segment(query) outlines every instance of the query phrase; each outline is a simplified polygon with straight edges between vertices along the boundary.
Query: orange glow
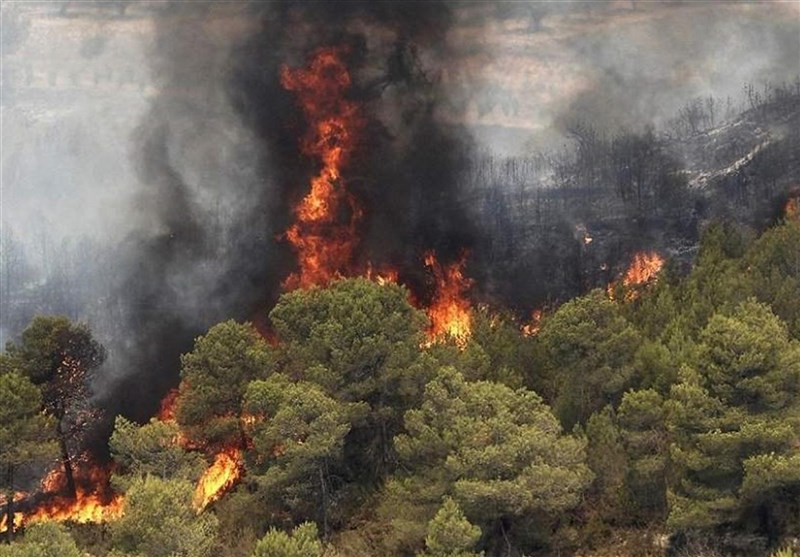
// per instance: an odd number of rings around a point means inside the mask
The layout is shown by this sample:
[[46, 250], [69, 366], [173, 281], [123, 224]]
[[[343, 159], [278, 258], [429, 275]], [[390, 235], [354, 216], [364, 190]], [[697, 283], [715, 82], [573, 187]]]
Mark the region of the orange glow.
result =
[[[14, 522], [14, 528], [15, 530], [22, 526], [24, 519], [24, 514], [20, 512], [15, 512], [13, 520]], [[5, 511], [1, 517], [0, 515], [0, 533], [5, 533], [7, 529], [7, 517]]]
[[[638, 287], [651, 283], [655, 281], [665, 262], [665, 261], [657, 252], [637, 252], [634, 256], [633, 261], [622, 278], [622, 284], [625, 288], [624, 300], [629, 301], [635, 300], [639, 296], [639, 291]], [[612, 282], [608, 286], [607, 291], [610, 298], [614, 300], [616, 284]]]
[[465, 255], [452, 264], [442, 267], [437, 260], [434, 253], [428, 252], [424, 259], [425, 265], [432, 271], [436, 284], [436, 292], [432, 301], [426, 310], [431, 323], [429, 331], [429, 342], [433, 342], [448, 338], [452, 339], [459, 347], [463, 348], [471, 336], [472, 322], [470, 303], [465, 294], [472, 284], [472, 280], [464, 276], [463, 270], [466, 260]]
[[785, 206], [784, 210], [784, 214], [787, 220], [800, 220], [800, 194], [796, 197], [790, 197]]
[[288, 290], [326, 284], [333, 279], [345, 276], [350, 269], [357, 240], [356, 228], [362, 212], [355, 200], [347, 193], [342, 173], [353, 152], [356, 138], [364, 122], [357, 104], [346, 97], [351, 84], [350, 73], [341, 57], [345, 52], [342, 48], [328, 47], [317, 49], [307, 67], [294, 69], [283, 67], [281, 71], [281, 82], [284, 88], [294, 93], [310, 128], [301, 142], [302, 153], [320, 161], [322, 168], [311, 181], [310, 191], [294, 209], [295, 222], [284, 234], [298, 255], [299, 271], [289, 276], [283, 284]]
[[217, 500], [236, 484], [242, 474], [243, 463], [241, 450], [237, 448], [226, 448], [217, 454], [213, 463], [204, 473], [199, 480], [195, 492], [193, 504], [199, 513], [211, 503]]
[[157, 415], [157, 419], [162, 422], [167, 421], [173, 421], [175, 418], [175, 413], [176, 401], [179, 394], [180, 390], [176, 388], [169, 391], [161, 401]]
[[531, 312], [530, 320], [522, 325], [521, 330], [523, 336], [534, 336], [538, 334], [541, 328], [541, 324], [543, 316], [543, 311], [540, 309], [536, 309]]
[[[167, 393], [160, 403], [159, 409], [155, 418], [162, 422], [176, 422], [176, 416], [177, 400], [180, 394], [181, 389], [188, 389], [188, 384], [183, 380], [179, 387], [171, 390]], [[172, 441], [175, 445], [188, 450], [200, 448], [197, 443], [187, 437], [180, 429]]]

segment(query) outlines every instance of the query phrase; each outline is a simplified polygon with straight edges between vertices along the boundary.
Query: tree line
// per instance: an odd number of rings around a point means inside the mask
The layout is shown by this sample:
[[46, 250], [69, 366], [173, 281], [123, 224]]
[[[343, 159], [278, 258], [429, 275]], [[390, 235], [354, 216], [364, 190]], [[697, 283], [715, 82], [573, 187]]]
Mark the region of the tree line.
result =
[[[550, 555], [625, 542], [632, 555], [663, 555], [652, 534], [668, 537], [672, 554], [697, 555], [710, 543], [722, 554], [766, 555], [800, 534], [800, 229], [799, 221], [788, 221], [755, 238], [728, 224], [711, 225], [704, 233], [696, 263], [687, 275], [669, 264], [656, 282], [627, 297], [594, 290], [546, 313], [537, 336], [524, 336], [515, 317], [483, 308], [475, 309], [472, 338], [463, 350], [450, 343], [427, 344], [425, 315], [411, 306], [405, 288], [353, 279], [283, 295], [268, 317], [277, 342], [267, 342], [251, 324], [226, 321], [211, 328], [181, 360], [181, 382], [173, 420], [138, 424], [119, 416], [108, 444], [116, 464], [112, 483], [125, 497], [124, 517], [107, 525], [33, 525], [9, 546], [0, 547], [0, 555], [40, 555], [41, 547], [62, 547], [60, 555], [80, 550], [100, 557], [359, 555], [390, 556]], [[6, 503], [46, 464], [61, 458], [68, 467], [91, 411], [90, 379], [105, 355], [86, 327], [61, 318], [37, 317], [0, 358], [0, 463]], [[192, 505], [194, 484], [218, 448], [242, 447], [244, 476], [233, 490], [199, 514]]]

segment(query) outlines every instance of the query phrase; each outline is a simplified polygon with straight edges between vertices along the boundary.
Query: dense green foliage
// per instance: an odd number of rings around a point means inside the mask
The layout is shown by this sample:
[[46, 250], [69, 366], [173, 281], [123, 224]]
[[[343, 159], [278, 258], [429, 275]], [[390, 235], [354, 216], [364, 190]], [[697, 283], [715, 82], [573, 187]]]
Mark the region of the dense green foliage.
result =
[[152, 475], [134, 481], [126, 492], [125, 508], [122, 518], [112, 524], [112, 543], [114, 548], [126, 554], [153, 557], [210, 557], [215, 554], [214, 542], [217, 520], [212, 514], [197, 514], [191, 505], [194, 489], [191, 483], [179, 479], [165, 480]]
[[425, 541], [426, 549], [419, 557], [478, 557], [483, 554], [478, 554], [471, 551], [478, 541], [481, 535], [481, 531], [479, 527], [470, 524], [456, 502], [451, 498], [447, 497], [439, 510], [428, 525], [427, 534]]
[[290, 533], [275, 529], [271, 529], [256, 544], [252, 557], [322, 557], [326, 556], [333, 557], [334, 553], [326, 550], [324, 546], [319, 539], [316, 526], [312, 523], [303, 523], [298, 526]]
[[[539, 335], [522, 336], [514, 317], [476, 310], [472, 340], [461, 350], [453, 344], [426, 345], [424, 315], [410, 305], [406, 289], [357, 279], [284, 295], [269, 316], [278, 339], [270, 345], [248, 324], [224, 322], [209, 330], [182, 359], [182, 382], [177, 402], [177, 422], [153, 420], [143, 426], [118, 417], [109, 445], [118, 467], [113, 485], [125, 493], [125, 516], [109, 526], [110, 538], [86, 550], [102, 556], [356, 557], [486, 557], [563, 554], [614, 542], [619, 532], [646, 532], [647, 543], [626, 549], [628, 555], [664, 554], [652, 543], [652, 532], [671, 536], [676, 550], [735, 544], [748, 555], [792, 555], [788, 544], [800, 531], [800, 222], [786, 222], [752, 240], [728, 225], [709, 226], [692, 270], [683, 274], [669, 265], [654, 283], [612, 300], [598, 289], [566, 303], [544, 317]], [[53, 427], [45, 416], [46, 401], [27, 375], [44, 385], [54, 377], [33, 367], [53, 364], [41, 355], [52, 346], [45, 321], [38, 321], [21, 345], [0, 358], [0, 465], [29, 472], [39, 451], [46, 452]], [[193, 507], [193, 483], [221, 445], [243, 451], [243, 477], [233, 490], [201, 512]], [[50, 555], [44, 547], [64, 547], [59, 554], [72, 555], [68, 533], [49, 526], [30, 530], [12, 547], [16, 555]]]
[[211, 328], [206, 335], [197, 339], [194, 350], [181, 358], [181, 390], [177, 400], [176, 419], [189, 438], [202, 444], [225, 444], [241, 437], [239, 422], [241, 399], [249, 381], [259, 376], [266, 364], [266, 344], [250, 324], [239, 324], [229, 320]]
[[137, 477], [154, 476], [165, 479], [176, 479], [195, 480], [203, 466], [202, 459], [195, 453], [188, 452], [176, 444], [175, 440], [181, 432], [178, 426], [174, 421], [160, 421], [154, 418], [147, 424], [140, 426], [120, 416], [116, 418], [115, 427], [109, 442], [110, 450], [116, 464], [126, 470], [126, 474], [116, 476], [115, 480], [123, 484]]
[[24, 539], [12, 545], [0, 545], [0, 557], [84, 557], [82, 553], [69, 533], [63, 526], [52, 523], [43, 523], [31, 526], [26, 532]]

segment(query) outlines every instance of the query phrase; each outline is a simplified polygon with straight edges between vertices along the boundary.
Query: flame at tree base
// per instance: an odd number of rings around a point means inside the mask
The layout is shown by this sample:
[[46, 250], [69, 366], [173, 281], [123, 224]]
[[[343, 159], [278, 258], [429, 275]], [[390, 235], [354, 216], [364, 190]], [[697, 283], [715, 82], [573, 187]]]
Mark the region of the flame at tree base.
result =
[[[52, 521], [58, 522], [101, 523], [116, 520], [123, 515], [124, 497], [113, 492], [109, 486], [110, 470], [106, 467], [99, 466], [84, 456], [76, 461], [76, 480], [80, 484], [76, 489], [75, 497], [62, 495], [66, 489], [66, 475], [62, 465], [47, 474], [41, 482], [40, 496], [43, 500], [35, 505], [33, 509], [14, 512], [14, 529], [39, 522]], [[26, 493], [17, 493], [14, 498], [15, 504], [23, 504], [30, 495]], [[7, 530], [7, 518], [4, 514], [0, 519], [0, 533]]]
[[121, 517], [123, 513], [124, 497], [118, 494], [106, 495], [87, 492], [78, 488], [76, 499], [58, 496], [46, 502], [29, 515], [25, 515], [23, 521], [27, 524], [45, 521], [55, 521], [60, 522], [69, 521], [81, 523], [99, 523], [112, 521]]

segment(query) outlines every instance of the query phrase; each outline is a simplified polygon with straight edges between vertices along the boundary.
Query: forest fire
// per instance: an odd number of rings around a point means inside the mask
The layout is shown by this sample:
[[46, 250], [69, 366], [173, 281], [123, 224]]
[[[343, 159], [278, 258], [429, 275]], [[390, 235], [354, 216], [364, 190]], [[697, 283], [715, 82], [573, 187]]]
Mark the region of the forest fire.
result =
[[243, 465], [242, 460], [242, 451], [237, 448], [226, 448], [217, 454], [213, 463], [204, 473], [199, 480], [195, 492], [193, 504], [199, 513], [211, 503], [217, 500], [233, 486], [241, 478]]
[[374, 270], [369, 264], [365, 275], [367, 279], [382, 285], [391, 284], [396, 284], [399, 279], [399, 273], [395, 270], [391, 269], [379, 270]]
[[101, 494], [88, 492], [79, 488], [75, 499], [58, 496], [48, 501], [29, 515], [24, 515], [23, 522], [27, 524], [44, 521], [70, 521], [82, 523], [97, 523], [110, 521], [118, 518], [122, 515], [124, 500], [123, 495], [115, 494], [108, 496]]
[[[635, 300], [639, 294], [637, 287], [654, 282], [666, 261], [657, 252], [637, 252], [634, 256], [633, 260], [623, 276], [621, 283], [625, 290], [624, 299], [627, 301]], [[608, 286], [607, 290], [610, 298], [614, 300], [617, 283], [612, 282]]]
[[623, 285], [630, 286], [645, 284], [653, 280], [663, 267], [664, 259], [658, 254], [654, 252], [640, 252], [635, 255], [632, 263], [623, 278]]
[[436, 284], [436, 292], [434, 298], [426, 310], [431, 322], [431, 327], [429, 331], [429, 340], [433, 342], [439, 339], [448, 338], [453, 339], [458, 346], [463, 347], [471, 336], [471, 318], [470, 303], [465, 294], [472, 284], [472, 280], [463, 274], [463, 270], [466, 260], [466, 255], [462, 256], [458, 261], [443, 267], [437, 260], [434, 253], [430, 252], [425, 255], [425, 264], [433, 274]]
[[[353, 268], [353, 258], [358, 241], [356, 227], [363, 213], [357, 201], [346, 190], [342, 172], [353, 153], [358, 135], [364, 124], [358, 105], [346, 97], [351, 81], [349, 72], [342, 58], [346, 50], [337, 46], [317, 49], [306, 68], [282, 68], [281, 81], [284, 88], [295, 93], [310, 128], [301, 142], [301, 152], [322, 162], [322, 168], [311, 181], [310, 191], [294, 209], [296, 221], [285, 233], [298, 255], [299, 271], [290, 275], [283, 284], [289, 290], [327, 284], [330, 280], [363, 273]], [[432, 252], [425, 255], [425, 264], [435, 276], [436, 291], [432, 303], [426, 310], [431, 320], [430, 339], [452, 338], [462, 347], [469, 337], [471, 328], [470, 305], [464, 294], [472, 282], [462, 274], [465, 258], [443, 268]], [[394, 270], [374, 271], [369, 264], [363, 275], [380, 284], [397, 283], [399, 274]]]
[[346, 190], [342, 172], [353, 151], [357, 134], [364, 123], [357, 104], [345, 97], [351, 83], [350, 74], [342, 59], [345, 49], [330, 47], [317, 50], [307, 68], [290, 69], [282, 67], [281, 82], [286, 89], [295, 93], [309, 127], [301, 143], [302, 154], [316, 158], [322, 163], [322, 168], [312, 180], [310, 191], [294, 209], [296, 221], [286, 232], [286, 237], [298, 255], [299, 271], [289, 276], [283, 285], [288, 289], [305, 288], [315, 285], [323, 285], [335, 278], [345, 275], [350, 267], [357, 242], [356, 227], [362, 211]]
[[[110, 467], [104, 467], [93, 462], [88, 456], [84, 455], [79, 460], [75, 468], [77, 484], [75, 498], [64, 494], [67, 490], [67, 479], [63, 466], [59, 466], [47, 474], [41, 482], [40, 489], [43, 499], [31, 509], [14, 512], [14, 527], [45, 521], [91, 523], [98, 523], [111, 521], [120, 517], [123, 511], [124, 497], [113, 492], [109, 487]], [[15, 495], [15, 503], [22, 505], [29, 494], [22, 493]], [[5, 515], [0, 521], [0, 532], [7, 530], [7, 519]]]

